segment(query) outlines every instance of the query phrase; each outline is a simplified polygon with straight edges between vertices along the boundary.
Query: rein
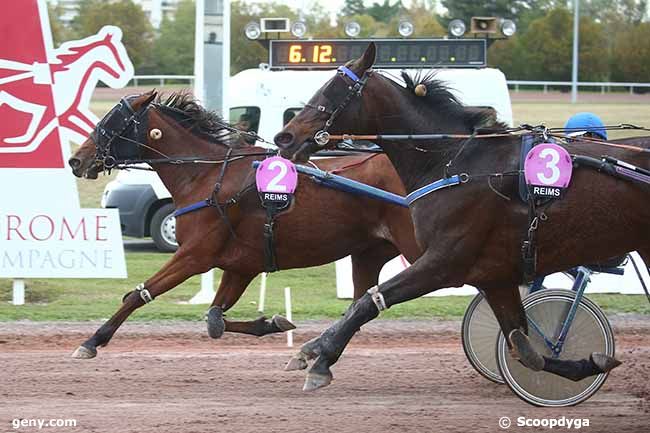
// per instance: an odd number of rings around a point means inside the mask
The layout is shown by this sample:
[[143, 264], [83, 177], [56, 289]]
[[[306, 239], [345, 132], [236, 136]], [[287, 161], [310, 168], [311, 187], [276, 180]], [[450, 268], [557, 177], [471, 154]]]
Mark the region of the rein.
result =
[[[642, 153], [650, 153], [650, 149], [646, 149], [638, 146], [633, 145], [619, 144], [591, 137], [568, 137], [563, 134], [553, 133], [556, 131], [571, 132], [575, 129], [551, 128], [549, 129], [542, 125], [534, 126], [523, 124], [519, 127], [506, 129], [502, 132], [496, 133], [479, 134], [475, 133], [469, 134], [451, 134], [447, 133], [427, 134], [388, 134], [360, 135], [350, 134], [330, 135], [327, 137], [331, 140], [341, 141], [346, 140], [359, 141], [363, 140], [368, 141], [419, 141], [453, 139], [475, 139], [494, 138], [514, 136], [532, 132], [542, 134], [546, 137], [551, 137], [568, 141], [581, 141], [599, 144], [605, 146], [629, 150]], [[629, 124], [619, 124], [621, 125], [607, 126], [603, 128], [607, 130], [631, 130], [650, 131], [650, 128], [643, 127]], [[418, 151], [431, 152], [431, 150], [424, 149], [416, 147]], [[342, 150], [347, 149], [343, 147], [337, 149]]]
[[[173, 157], [138, 140], [133, 139], [125, 135], [130, 129], [134, 129], [136, 137], [142, 135], [138, 128], [145, 123], [142, 118], [152, 106], [187, 116], [185, 112], [176, 108], [154, 103], [135, 111], [126, 98], [122, 98], [120, 102], [112, 111], [121, 114], [123, 126], [119, 132], [106, 128], [105, 124], [112, 119], [111, 112], [98, 124], [91, 135], [96, 147], [96, 162], [102, 164], [105, 170], [134, 168], [143, 169], [134, 165], [143, 163], [152, 164], [220, 164], [248, 157], [275, 155], [276, 151], [269, 151], [249, 153], [232, 153], [233, 148], [225, 143], [220, 143], [228, 149], [226, 158], [213, 159], [200, 156], [187, 156]], [[111, 155], [116, 139], [119, 139], [134, 144], [140, 148], [149, 150], [161, 156], [161, 158], [137, 158], [119, 159]], [[233, 127], [224, 122], [217, 122], [218, 126], [230, 132], [249, 137], [267, 144], [272, 144], [253, 132], [243, 131]], [[106, 143], [101, 143], [100, 136], [107, 139]]]

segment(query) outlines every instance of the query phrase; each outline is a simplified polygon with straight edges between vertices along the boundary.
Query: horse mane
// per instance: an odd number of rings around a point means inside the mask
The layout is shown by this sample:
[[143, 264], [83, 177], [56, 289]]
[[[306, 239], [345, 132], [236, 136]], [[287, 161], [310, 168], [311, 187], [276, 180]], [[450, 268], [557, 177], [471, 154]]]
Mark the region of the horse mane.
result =
[[469, 129], [491, 129], [498, 130], [507, 129], [507, 125], [496, 120], [496, 114], [495, 110], [491, 108], [475, 107], [468, 107], [461, 103], [458, 99], [450, 90], [446, 83], [436, 78], [436, 72], [432, 71], [424, 72], [421, 69], [411, 76], [407, 71], [401, 71], [401, 76], [405, 83], [407, 89], [413, 94], [415, 94], [415, 88], [420, 84], [426, 87], [426, 95], [416, 97], [422, 102], [427, 105], [432, 109], [436, 111], [442, 112], [451, 117], [462, 119]]
[[214, 111], [209, 110], [203, 107], [189, 90], [176, 91], [167, 95], [159, 94], [154, 101], [159, 107], [171, 109], [166, 111], [180, 123], [191, 123], [188, 125], [184, 125], [189, 131], [198, 136], [213, 142], [218, 142], [231, 146], [236, 147], [239, 140], [233, 139], [237, 135], [226, 121]]

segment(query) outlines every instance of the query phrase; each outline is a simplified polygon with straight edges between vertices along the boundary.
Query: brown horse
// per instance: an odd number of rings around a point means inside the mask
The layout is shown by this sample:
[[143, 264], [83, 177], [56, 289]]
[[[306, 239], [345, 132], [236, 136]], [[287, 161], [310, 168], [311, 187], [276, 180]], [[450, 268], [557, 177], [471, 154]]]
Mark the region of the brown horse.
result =
[[[527, 337], [528, 325], [518, 289], [528, 268], [522, 259], [522, 246], [531, 231], [535, 233], [536, 275], [546, 275], [586, 263], [595, 263], [636, 249], [650, 263], [650, 188], [606, 173], [585, 165], [575, 167], [571, 184], [563, 198], [538, 207], [535, 213], [529, 213], [529, 206], [517, 199], [520, 138], [514, 134], [489, 138], [471, 136], [489, 115], [463, 106], [436, 77], [402, 75], [404, 86], [372, 70], [376, 47], [371, 43], [362, 57], [347, 64], [316, 93], [305, 107], [274, 139], [284, 156], [305, 161], [313, 151], [326, 145], [330, 134], [445, 134], [425, 141], [381, 139], [377, 141], [392, 161], [409, 194], [439, 179], [455, 179], [459, 182], [424, 196], [410, 204], [418, 242], [425, 249], [419, 259], [409, 268], [387, 282], [373, 288], [351, 305], [345, 315], [319, 337], [305, 344], [287, 368], [306, 368], [308, 360], [317, 358], [307, 375], [304, 390], [312, 390], [330, 384], [332, 376], [330, 368], [339, 358], [349, 341], [362, 325], [375, 318], [384, 309], [440, 288], [470, 284], [481, 289], [494, 312], [514, 357], [533, 370], [542, 370], [575, 380], [609, 371], [620, 363], [601, 353], [578, 361], [547, 358], [536, 352]], [[615, 147], [585, 141], [568, 143], [566, 147], [571, 154], [591, 156], [598, 165], [603, 153], [647, 169], [650, 165], [647, 148]], [[323, 221], [308, 221], [316, 227]], [[541, 216], [532, 221], [530, 214]]]
[[[113, 317], [75, 352], [77, 359], [94, 357], [98, 346], [106, 345], [123, 321], [137, 308], [173, 288], [188, 278], [216, 267], [225, 270], [217, 293], [208, 314], [208, 332], [216, 339], [225, 331], [240, 332], [259, 336], [295, 328], [285, 319], [277, 315], [270, 321], [262, 318], [249, 322], [224, 321], [222, 315], [235, 304], [253, 278], [264, 270], [263, 233], [265, 214], [254, 188], [254, 171], [250, 163], [266, 157], [267, 149], [242, 144], [216, 115], [204, 110], [187, 94], [174, 94], [163, 102], [152, 92], [124, 100], [105, 116], [89, 139], [85, 141], [69, 161], [75, 175], [96, 178], [98, 172], [106, 168], [104, 161], [128, 163], [148, 161], [171, 193], [176, 207], [180, 208], [213, 197], [219, 208], [208, 207], [177, 217], [176, 234], [180, 247], [168, 263], [135, 291], [125, 296], [123, 304]], [[402, 252], [410, 262], [420, 256], [408, 210], [379, 201], [338, 192], [318, 185], [301, 174], [293, 206], [276, 218], [275, 245], [279, 267], [285, 269], [320, 265], [351, 255], [356, 299], [369, 286], [377, 283], [379, 271], [386, 262]], [[347, 177], [403, 195], [403, 186], [387, 158], [382, 155], [376, 157], [358, 156], [320, 160], [317, 165], [324, 170], [343, 170]], [[328, 221], [317, 230], [312, 230], [309, 221], [318, 219]], [[196, 163], [188, 155], [219, 163]], [[186, 163], [171, 163], [183, 159]], [[221, 186], [215, 194], [216, 183]]]

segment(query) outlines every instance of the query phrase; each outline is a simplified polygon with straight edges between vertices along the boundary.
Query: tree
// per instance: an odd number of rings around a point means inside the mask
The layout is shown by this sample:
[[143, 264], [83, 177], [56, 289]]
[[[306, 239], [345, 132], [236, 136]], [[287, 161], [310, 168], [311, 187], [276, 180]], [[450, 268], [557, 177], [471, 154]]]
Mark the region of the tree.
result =
[[366, 9], [366, 14], [372, 17], [375, 21], [379, 22], [386, 23], [390, 22], [394, 17], [404, 10], [401, 0], [397, 1], [395, 4], [391, 5], [389, 0], [383, 0], [385, 1], [381, 4], [374, 2], [371, 7]]
[[528, 55], [525, 51], [524, 46], [519, 39], [522, 37], [517, 35], [508, 39], [495, 41], [488, 50], [488, 62], [491, 67], [495, 67], [499, 69], [510, 79], [525, 79], [530, 78], [525, 67]]
[[[564, 8], [557, 8], [549, 12], [545, 17], [534, 20], [524, 34], [508, 43], [501, 44], [499, 48], [490, 51], [492, 55], [497, 54], [497, 59], [493, 58], [491, 63], [509, 70], [505, 72], [511, 74], [515, 72], [522, 75], [509, 75], [513, 79], [532, 79], [558, 81], [567, 80], [571, 77], [572, 59], [572, 40], [573, 16], [571, 12]], [[579, 79], [585, 81], [599, 81], [606, 80], [609, 74], [608, 41], [602, 25], [587, 17], [583, 17], [580, 22]], [[505, 47], [512, 50], [510, 55], [500, 52]], [[503, 65], [495, 63], [499, 61], [504, 62]]]
[[153, 29], [141, 7], [130, 0], [123, 0], [107, 2], [100, 0], [81, 0], [78, 15], [74, 18], [71, 25], [76, 37], [85, 37], [97, 33], [104, 25], [114, 25], [120, 27], [123, 33], [123, 42], [136, 71], [150, 67], [151, 51], [153, 43]]
[[195, 5], [193, 0], [182, 0], [179, 4], [173, 19], [165, 17], [160, 25], [159, 34], [153, 45], [152, 73], [176, 75], [188, 75], [193, 74], [194, 60], [195, 34]]
[[446, 26], [451, 19], [463, 19], [469, 28], [470, 18], [476, 16], [482, 16], [512, 19], [516, 21], [517, 25], [520, 30], [525, 30], [530, 22], [535, 19], [545, 15], [547, 11], [558, 4], [564, 4], [564, 2], [559, 0], [486, 0], [482, 2], [477, 2], [474, 0], [442, 0], [441, 4], [448, 10], [443, 22]]
[[629, 28], [616, 34], [612, 58], [613, 64], [612, 79], [617, 81], [634, 82], [647, 82], [650, 75], [650, 40], [650, 23], [645, 22]]
[[74, 37], [70, 29], [65, 26], [61, 18], [64, 13], [64, 10], [60, 4], [53, 5], [52, 3], [47, 3], [48, 10], [48, 14], [50, 26], [51, 29], [54, 47], [58, 47], [62, 43], [74, 39]]
[[366, 8], [365, 8], [363, 0], [345, 0], [344, 5], [341, 11], [340, 16], [344, 17], [356, 15], [362, 15], [366, 13]]
[[[272, 1], [261, 3], [249, 3], [242, 0], [235, 0], [231, 5], [231, 73], [234, 74], [244, 69], [257, 67], [260, 63], [268, 61], [268, 51], [259, 42], [249, 40], [245, 37], [243, 29], [250, 22], [258, 22], [263, 17], [278, 17], [289, 18], [292, 22], [299, 19], [298, 13], [287, 6]], [[334, 37], [338, 30], [331, 27], [328, 13], [321, 7], [316, 6], [311, 8], [303, 17], [308, 27], [308, 35], [312, 37]]]
[[434, 12], [434, 5], [424, 0], [413, 0], [410, 7], [404, 10], [400, 17], [394, 17], [391, 22], [391, 26], [395, 33], [390, 34], [398, 37], [397, 27], [401, 18], [407, 18], [414, 24], [414, 36], [419, 37], [440, 37], [446, 35], [447, 31], [440, 23], [437, 16]]
[[587, 16], [604, 23], [611, 21], [618, 23], [637, 24], [641, 22], [647, 14], [648, 0], [582, 0], [580, 4], [580, 12], [582, 16]]

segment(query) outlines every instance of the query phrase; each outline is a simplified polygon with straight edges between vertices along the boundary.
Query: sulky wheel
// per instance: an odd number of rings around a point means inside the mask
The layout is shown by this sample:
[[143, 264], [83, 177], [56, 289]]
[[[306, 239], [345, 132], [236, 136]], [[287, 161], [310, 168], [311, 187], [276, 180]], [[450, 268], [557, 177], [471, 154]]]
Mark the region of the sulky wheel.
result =
[[[483, 295], [479, 293], [473, 299], [468, 306], [463, 318], [461, 333], [461, 339], [464, 351], [470, 363], [476, 371], [486, 378], [496, 383], [502, 384], [504, 383], [498, 370], [495, 355], [495, 347], [500, 330], [499, 325], [493, 313], [491, 308]], [[528, 293], [528, 287], [520, 287], [520, 293], [523, 299]]]
[[[602, 374], [586, 378], [576, 382], [543, 371], [535, 372], [528, 369], [511, 357], [503, 334], [500, 331], [497, 346], [497, 363], [501, 376], [516, 395], [525, 401], [536, 406], [557, 407], [576, 405], [588, 399], [602, 386], [608, 375]], [[610, 324], [601, 309], [592, 301], [583, 296], [572, 322], [559, 359], [588, 359], [592, 352], [600, 352], [614, 357], [614, 337]], [[529, 322], [529, 337], [532, 345], [540, 354], [550, 357], [552, 352], [540, 334], [530, 323], [534, 321], [549, 341], [555, 343], [576, 295], [572, 290], [552, 289], [538, 292], [527, 297], [523, 303]]]

